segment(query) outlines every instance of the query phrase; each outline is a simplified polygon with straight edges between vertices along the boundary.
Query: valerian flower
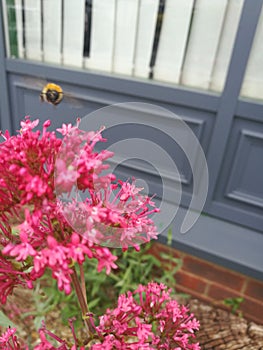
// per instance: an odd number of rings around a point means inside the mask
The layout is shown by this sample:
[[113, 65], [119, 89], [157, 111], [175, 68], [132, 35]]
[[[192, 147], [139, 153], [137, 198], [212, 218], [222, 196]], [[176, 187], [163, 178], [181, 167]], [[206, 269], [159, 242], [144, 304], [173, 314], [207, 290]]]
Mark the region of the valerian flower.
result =
[[[21, 348], [17, 340], [17, 337], [15, 336], [16, 328], [8, 328], [0, 337], [0, 349], [3, 350], [17, 350], [21, 349]], [[25, 350], [29, 348], [28, 347], [24, 347]]]
[[199, 344], [192, 341], [195, 337], [194, 332], [199, 329], [199, 323], [185, 306], [181, 306], [170, 296], [170, 292], [165, 285], [152, 282], [145, 286], [140, 285], [134, 293], [128, 292], [127, 295], [121, 295], [118, 300], [118, 304], [116, 308], [112, 310], [108, 309], [104, 315], [100, 317], [100, 323], [98, 327], [99, 332], [106, 335], [101, 343], [93, 346], [92, 350], [103, 349], [117, 348], [116, 342], [120, 343], [120, 349], [169, 349], [200, 350]]
[[[62, 133], [63, 139], [59, 138], [54, 131], [47, 131], [51, 121], [45, 121], [41, 130], [34, 130], [39, 124], [39, 120], [32, 121], [27, 117], [21, 123], [21, 128], [16, 136], [10, 136], [8, 132], [2, 135], [5, 141], [0, 144], [0, 263], [0, 288], [1, 302], [5, 302], [7, 297], [17, 285], [24, 285], [32, 289], [33, 282], [44, 274], [47, 268], [52, 270], [52, 277], [56, 279], [60, 290], [70, 294], [72, 267], [75, 263], [82, 264], [85, 260], [95, 258], [98, 262], [98, 272], [105, 268], [107, 273], [116, 268], [116, 258], [106, 246], [119, 246], [125, 249], [130, 245], [138, 249], [139, 244], [157, 237], [157, 230], [149, 215], [158, 210], [147, 196], [142, 196], [134, 183], [115, 182], [115, 176], [103, 172], [109, 168], [105, 161], [114, 154], [104, 149], [98, 153], [95, 149], [96, 143], [105, 141], [100, 132], [104, 130], [84, 132], [76, 126], [64, 124], [58, 131]], [[71, 201], [64, 203], [63, 198], [70, 196], [72, 191], [83, 193], [87, 198], [81, 202], [71, 196]]]
[[[157, 230], [150, 216], [158, 211], [151, 198], [142, 194], [142, 188], [137, 188], [134, 179], [130, 182], [115, 181], [115, 175], [105, 172], [109, 167], [105, 161], [114, 154], [106, 150], [97, 152], [95, 148], [97, 142], [105, 141], [100, 133], [104, 130], [85, 132], [75, 126], [63, 124], [62, 128], [57, 130], [64, 138], [57, 137], [55, 132], [47, 131], [51, 121], [44, 122], [41, 130], [32, 131], [39, 124], [38, 120], [32, 121], [26, 116], [17, 135], [12, 137], [7, 131], [2, 135], [5, 141], [0, 144], [0, 299], [3, 304], [16, 286], [22, 285], [32, 289], [34, 281], [43, 276], [46, 270], [50, 269], [59, 289], [69, 295], [73, 283], [80, 303], [83, 319], [88, 330], [88, 337], [83, 340], [76, 337], [72, 321], [70, 322], [73, 339], [72, 343], [68, 343], [42, 325], [39, 331], [40, 341], [33, 349], [38, 350], [72, 350], [88, 348], [92, 350], [109, 349], [137, 350], [168, 349], [200, 350], [199, 344], [193, 342], [199, 323], [185, 306], [181, 306], [170, 297], [170, 292], [165, 285], [152, 282], [145, 286], [140, 285], [135, 292], [119, 296], [117, 307], [100, 316], [99, 325], [95, 326], [93, 315], [89, 312], [82, 288], [77, 281], [75, 264], [82, 265], [86, 259], [96, 259], [98, 272], [105, 270], [108, 275], [112, 269], [117, 269], [116, 258], [107, 247], [120, 247], [124, 250], [131, 246], [138, 250], [140, 244], [157, 237]], [[0, 349], [7, 350], [29, 349], [23, 342], [18, 342], [15, 328], [10, 328], [0, 336]], [[85, 199], [79, 201], [79, 192]]]

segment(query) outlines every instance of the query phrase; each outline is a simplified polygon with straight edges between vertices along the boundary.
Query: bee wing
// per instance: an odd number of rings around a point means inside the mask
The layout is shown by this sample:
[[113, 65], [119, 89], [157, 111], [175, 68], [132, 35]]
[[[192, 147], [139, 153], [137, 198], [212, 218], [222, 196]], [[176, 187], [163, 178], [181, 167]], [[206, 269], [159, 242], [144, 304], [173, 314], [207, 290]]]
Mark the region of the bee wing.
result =
[[76, 98], [76, 96], [75, 98], [73, 94], [68, 92], [69, 91], [64, 91], [64, 97], [68, 102], [69, 103], [75, 108], [82, 108], [84, 107], [84, 103], [80, 102], [81, 101]]
[[22, 77], [20, 82], [26, 87], [27, 87], [31, 89], [39, 91], [40, 94], [42, 90], [47, 83], [48, 82], [44, 79], [35, 78], [29, 77]]
[[[45, 86], [49, 83], [53, 82], [52, 81], [48, 81], [44, 79], [35, 78], [31, 77], [22, 77], [21, 80], [22, 84], [26, 87], [31, 89], [32, 90], [37, 90], [40, 94]], [[75, 108], [83, 108], [84, 104], [80, 102], [80, 101], [76, 99], [73, 94], [67, 91], [64, 91], [63, 85], [58, 84], [60, 83], [54, 82], [54, 83], [60, 85], [63, 91], [63, 96], [68, 102], [70, 104]], [[63, 103], [63, 99], [62, 102], [60, 103]]]

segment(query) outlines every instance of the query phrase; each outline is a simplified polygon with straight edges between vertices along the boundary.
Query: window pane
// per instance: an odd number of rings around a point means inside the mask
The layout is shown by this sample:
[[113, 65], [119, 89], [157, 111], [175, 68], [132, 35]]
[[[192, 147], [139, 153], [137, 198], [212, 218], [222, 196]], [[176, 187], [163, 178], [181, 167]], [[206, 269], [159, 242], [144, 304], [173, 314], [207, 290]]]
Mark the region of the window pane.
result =
[[223, 89], [244, 0], [82, 0], [3, 0], [3, 10], [5, 11], [6, 33], [9, 57], [16, 57], [31, 60], [40, 60], [44, 62], [93, 70], [131, 77], [200, 89], [211, 90], [220, 93]]
[[245, 75], [241, 92], [241, 96], [256, 99], [263, 100], [263, 38], [263, 7], [262, 9], [260, 17], [257, 28], [249, 58]]

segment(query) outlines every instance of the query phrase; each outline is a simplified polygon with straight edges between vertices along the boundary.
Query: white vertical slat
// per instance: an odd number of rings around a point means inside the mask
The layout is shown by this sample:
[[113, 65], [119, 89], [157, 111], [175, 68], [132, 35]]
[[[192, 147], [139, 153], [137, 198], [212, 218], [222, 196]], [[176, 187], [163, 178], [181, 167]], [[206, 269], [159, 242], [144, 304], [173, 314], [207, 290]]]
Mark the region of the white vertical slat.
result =
[[91, 37], [90, 56], [87, 60], [86, 67], [89, 68], [96, 69], [109, 72], [112, 71], [112, 63], [114, 43], [115, 17], [115, 0], [93, 0], [92, 5]]
[[159, 2], [155, 0], [141, 0], [139, 8], [139, 18], [136, 45], [135, 51], [134, 70], [134, 75], [139, 77], [148, 78], [150, 70], [149, 66], [150, 62], [153, 45], [156, 23], [158, 12]]
[[114, 57], [113, 60], [113, 72], [123, 74], [132, 75], [133, 70], [134, 52], [135, 47], [137, 26], [138, 12], [138, 0], [117, 0], [116, 18], [115, 35]]
[[3, 12], [3, 21], [4, 31], [5, 39], [6, 53], [7, 57], [10, 57], [10, 48], [9, 31], [9, 27], [7, 11], [8, 11], [7, 6], [6, 0], [3, 0], [0, 4], [1, 7]]
[[62, 27], [61, 29], [62, 17], [62, 7], [61, 0], [52, 1], [48, 0], [44, 0], [43, 3], [43, 49], [44, 61], [54, 63], [61, 63], [61, 35]]
[[193, 6], [193, 0], [167, 0], [165, 7], [165, 10], [162, 27], [157, 55], [154, 70], [154, 79], [175, 83], [179, 83], [180, 76], [189, 28]]
[[243, 84], [241, 91], [241, 95], [247, 97], [263, 100], [263, 39], [262, 41], [263, 35], [263, 8], [261, 14], [257, 28], [256, 33], [248, 62]]
[[231, 56], [236, 34], [243, 5], [244, 0], [231, 0], [228, 5], [226, 17], [222, 33], [218, 51], [217, 55], [212, 76], [211, 87], [210, 85], [211, 90], [220, 92], [223, 90], [227, 72]]
[[24, 58], [23, 38], [23, 33], [22, 14], [22, 0], [15, 0], [16, 16], [17, 37], [18, 51], [18, 57], [20, 58]]
[[38, 60], [42, 60], [41, 43], [41, 4], [40, 0], [25, 0], [25, 42], [25, 53], [27, 59]]
[[214, 64], [225, 16], [228, 0], [197, 0], [190, 36], [189, 43], [187, 49], [186, 57], [183, 69], [182, 80], [182, 84], [199, 88], [208, 89], [210, 84], [211, 76]]
[[83, 54], [84, 38], [85, 16], [85, 0], [64, 0], [64, 15], [63, 38], [63, 63], [66, 65], [81, 67], [83, 63]]

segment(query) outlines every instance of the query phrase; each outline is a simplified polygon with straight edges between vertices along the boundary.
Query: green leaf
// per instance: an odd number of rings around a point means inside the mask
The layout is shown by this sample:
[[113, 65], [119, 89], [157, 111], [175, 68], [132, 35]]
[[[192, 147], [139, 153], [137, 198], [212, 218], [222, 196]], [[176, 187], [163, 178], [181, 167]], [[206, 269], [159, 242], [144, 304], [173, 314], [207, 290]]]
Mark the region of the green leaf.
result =
[[245, 299], [241, 297], [238, 297], [234, 298], [227, 298], [223, 300], [223, 303], [231, 308], [231, 312], [234, 313], [239, 309], [241, 304], [244, 300]]
[[172, 244], [172, 228], [170, 228], [168, 229], [167, 238], [167, 245], [171, 246]]
[[39, 330], [41, 326], [43, 320], [45, 320], [45, 317], [43, 316], [36, 316], [34, 319], [34, 325], [36, 330]]
[[88, 303], [90, 310], [91, 308], [91, 310], [99, 304], [100, 300], [99, 296], [98, 298], [94, 299], [88, 302], [90, 303]]
[[9, 326], [12, 327], [16, 327], [14, 323], [1, 311], [0, 312], [0, 326], [3, 327], [8, 328]]

